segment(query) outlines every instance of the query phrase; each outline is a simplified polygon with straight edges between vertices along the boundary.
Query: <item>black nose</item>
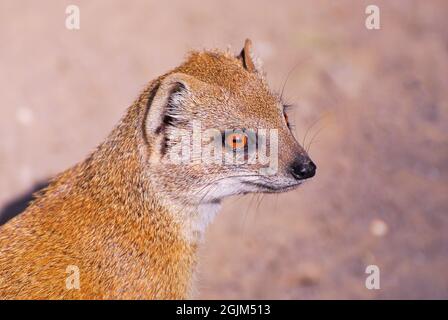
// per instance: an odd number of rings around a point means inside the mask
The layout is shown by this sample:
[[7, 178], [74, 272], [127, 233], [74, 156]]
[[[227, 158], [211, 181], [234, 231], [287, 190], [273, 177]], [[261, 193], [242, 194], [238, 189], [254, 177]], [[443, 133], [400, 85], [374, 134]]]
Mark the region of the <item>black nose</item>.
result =
[[291, 171], [293, 176], [297, 179], [300, 180], [310, 178], [314, 176], [316, 171], [316, 165], [307, 157], [298, 157], [293, 163], [291, 167]]

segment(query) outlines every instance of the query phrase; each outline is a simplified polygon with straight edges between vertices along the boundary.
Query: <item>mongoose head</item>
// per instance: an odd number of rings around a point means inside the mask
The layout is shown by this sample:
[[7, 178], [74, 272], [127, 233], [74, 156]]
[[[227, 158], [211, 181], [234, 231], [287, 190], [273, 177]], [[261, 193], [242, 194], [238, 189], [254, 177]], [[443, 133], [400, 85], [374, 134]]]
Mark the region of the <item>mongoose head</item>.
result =
[[158, 79], [149, 99], [145, 127], [148, 144], [148, 176], [154, 183], [157, 190], [174, 199], [179, 199], [187, 203], [194, 204], [219, 202], [223, 198], [231, 195], [261, 192], [265, 193], [282, 192], [295, 188], [305, 180], [315, 175], [316, 167], [303, 148], [297, 141], [290, 129], [285, 107], [278, 95], [269, 89], [261, 69], [252, 56], [250, 40], [246, 40], [245, 46], [238, 56], [214, 51], [192, 52], [184, 64]]

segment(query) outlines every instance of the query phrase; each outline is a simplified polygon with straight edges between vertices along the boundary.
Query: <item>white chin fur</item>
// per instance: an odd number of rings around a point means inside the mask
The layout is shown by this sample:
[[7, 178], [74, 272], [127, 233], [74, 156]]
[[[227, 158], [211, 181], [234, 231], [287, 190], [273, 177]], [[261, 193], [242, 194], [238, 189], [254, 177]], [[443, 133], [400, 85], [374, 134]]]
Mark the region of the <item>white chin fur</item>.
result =
[[202, 241], [207, 227], [211, 223], [221, 207], [220, 202], [209, 202], [200, 204], [197, 212], [188, 218], [188, 221], [184, 221], [183, 225], [184, 231], [184, 236], [189, 242], [196, 243]]

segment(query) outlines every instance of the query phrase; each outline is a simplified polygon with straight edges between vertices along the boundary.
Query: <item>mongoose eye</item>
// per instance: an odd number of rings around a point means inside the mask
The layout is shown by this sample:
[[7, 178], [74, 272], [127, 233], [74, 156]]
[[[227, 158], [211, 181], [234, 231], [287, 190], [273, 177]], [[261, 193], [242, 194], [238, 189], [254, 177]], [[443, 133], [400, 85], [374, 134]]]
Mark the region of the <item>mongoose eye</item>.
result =
[[232, 148], [234, 150], [242, 149], [246, 149], [246, 148], [248, 144], [248, 140], [247, 136], [243, 133], [232, 133], [228, 135], [226, 139], [226, 144]]

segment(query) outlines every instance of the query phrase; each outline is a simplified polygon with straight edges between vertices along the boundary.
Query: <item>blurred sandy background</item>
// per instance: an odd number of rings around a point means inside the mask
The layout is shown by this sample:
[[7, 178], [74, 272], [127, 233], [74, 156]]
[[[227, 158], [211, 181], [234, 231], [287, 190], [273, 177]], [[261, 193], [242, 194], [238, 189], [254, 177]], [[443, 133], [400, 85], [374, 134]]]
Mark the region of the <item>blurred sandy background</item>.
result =
[[[198, 48], [225, 48], [230, 44], [237, 53], [247, 36], [253, 40], [256, 53], [261, 57], [273, 88], [280, 89], [288, 71], [301, 61], [284, 89], [287, 100], [297, 105], [292, 117], [298, 139], [302, 140], [308, 128], [307, 143], [316, 135], [310, 153], [318, 166], [317, 177], [298, 190], [277, 196], [233, 198], [225, 202], [224, 209], [210, 229], [200, 257], [200, 272], [198, 276], [198, 298], [448, 298], [448, 29], [446, 1], [168, 1], [26, 1], [0, 0], [0, 208], [8, 205], [38, 183], [81, 160], [106, 136], [147, 82], [180, 63], [188, 50]], [[81, 29], [73, 32], [65, 28], [65, 9], [68, 4], [77, 4], [81, 11]], [[381, 290], [367, 290], [364, 285], [366, 265], [377, 264], [381, 271]], [[370, 31], [365, 28], [365, 6], [375, 4], [381, 8], [381, 29]]]

